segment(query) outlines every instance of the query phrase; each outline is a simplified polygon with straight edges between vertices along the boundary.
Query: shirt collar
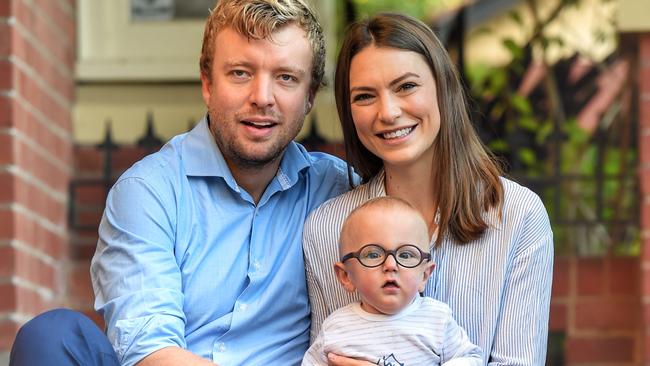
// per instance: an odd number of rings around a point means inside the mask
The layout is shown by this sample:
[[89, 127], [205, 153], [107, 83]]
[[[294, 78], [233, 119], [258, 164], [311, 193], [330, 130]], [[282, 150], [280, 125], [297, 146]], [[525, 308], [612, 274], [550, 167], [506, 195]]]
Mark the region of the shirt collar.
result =
[[[186, 175], [191, 176], [210, 176], [221, 177], [236, 190], [239, 190], [222, 154], [217, 145], [209, 129], [206, 115], [199, 122], [187, 135], [182, 144], [182, 155], [184, 162]], [[282, 190], [286, 190], [292, 186], [298, 181], [301, 172], [311, 166], [311, 160], [307, 151], [300, 145], [292, 141], [289, 144], [286, 149], [276, 176]]]

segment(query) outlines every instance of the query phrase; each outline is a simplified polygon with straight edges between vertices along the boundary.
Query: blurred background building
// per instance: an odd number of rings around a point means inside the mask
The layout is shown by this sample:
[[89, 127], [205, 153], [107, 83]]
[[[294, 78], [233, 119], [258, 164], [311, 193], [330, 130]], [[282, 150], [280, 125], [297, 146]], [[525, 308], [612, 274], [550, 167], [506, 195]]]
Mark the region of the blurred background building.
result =
[[[378, 11], [404, 11], [431, 24], [458, 64], [472, 99], [475, 126], [486, 144], [502, 159], [510, 176], [535, 190], [543, 199], [551, 217], [555, 233], [556, 256], [549, 342], [548, 365], [650, 365], [650, 58], [650, 23], [647, 0], [412, 0], [314, 0], [328, 38], [326, 75], [331, 84], [338, 40], [348, 22]], [[97, 228], [107, 190], [124, 169], [174, 135], [188, 130], [206, 112], [201, 98], [198, 67], [204, 20], [214, 0], [0, 0], [0, 365], [8, 364], [8, 353], [18, 327], [39, 312], [64, 305], [85, 312], [102, 327], [102, 321], [94, 312], [88, 265], [97, 240]], [[342, 155], [341, 140], [331, 87], [320, 93], [315, 107], [298, 139], [310, 148]]]

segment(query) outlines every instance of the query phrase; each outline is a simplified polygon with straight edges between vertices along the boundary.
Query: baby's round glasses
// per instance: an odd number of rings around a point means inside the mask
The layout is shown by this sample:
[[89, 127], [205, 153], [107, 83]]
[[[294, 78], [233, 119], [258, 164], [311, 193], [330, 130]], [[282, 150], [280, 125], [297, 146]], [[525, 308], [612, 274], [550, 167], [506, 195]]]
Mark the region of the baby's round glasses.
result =
[[357, 251], [348, 253], [341, 258], [341, 262], [344, 262], [352, 258], [356, 258], [363, 266], [371, 268], [377, 267], [384, 264], [389, 255], [393, 255], [396, 262], [403, 267], [408, 268], [415, 268], [425, 260], [430, 260], [431, 255], [422, 251], [421, 249], [414, 245], [408, 244], [402, 245], [393, 250], [388, 250], [377, 244], [367, 244]]

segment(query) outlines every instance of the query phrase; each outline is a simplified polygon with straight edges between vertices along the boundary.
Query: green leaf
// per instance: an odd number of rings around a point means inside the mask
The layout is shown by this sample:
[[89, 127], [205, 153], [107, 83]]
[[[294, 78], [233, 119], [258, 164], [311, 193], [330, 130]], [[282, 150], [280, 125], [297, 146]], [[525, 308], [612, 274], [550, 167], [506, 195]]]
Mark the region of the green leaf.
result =
[[524, 53], [522, 47], [521, 47], [513, 40], [509, 38], [502, 40], [502, 42], [503, 46], [508, 50], [514, 59], [519, 59], [523, 58]]
[[547, 120], [543, 122], [539, 128], [535, 137], [535, 140], [538, 145], [543, 145], [546, 141], [553, 131], [553, 121], [551, 120]]
[[509, 12], [508, 13], [508, 17], [518, 25], [521, 26], [523, 26], [523, 21], [521, 16], [518, 11], [513, 10]]
[[512, 94], [510, 98], [510, 102], [513, 108], [518, 112], [522, 114], [528, 114], [532, 113], [532, 108], [528, 99], [520, 94]]
[[517, 153], [518, 157], [524, 164], [528, 166], [534, 166], [537, 160], [536, 156], [534, 152], [531, 148], [521, 148]]

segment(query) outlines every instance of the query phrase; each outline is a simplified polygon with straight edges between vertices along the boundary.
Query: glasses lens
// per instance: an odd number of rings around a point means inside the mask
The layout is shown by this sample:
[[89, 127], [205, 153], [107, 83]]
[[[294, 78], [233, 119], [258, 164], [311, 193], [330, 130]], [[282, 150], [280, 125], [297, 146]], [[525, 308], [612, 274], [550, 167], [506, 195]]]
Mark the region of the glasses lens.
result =
[[375, 245], [367, 245], [361, 249], [358, 259], [363, 265], [371, 267], [381, 265], [383, 262], [385, 257], [385, 253], [384, 249], [379, 246]]
[[399, 264], [405, 267], [414, 267], [418, 265], [421, 261], [421, 255], [420, 250], [416, 247], [412, 245], [404, 245], [397, 249], [396, 254], [396, 258]]

